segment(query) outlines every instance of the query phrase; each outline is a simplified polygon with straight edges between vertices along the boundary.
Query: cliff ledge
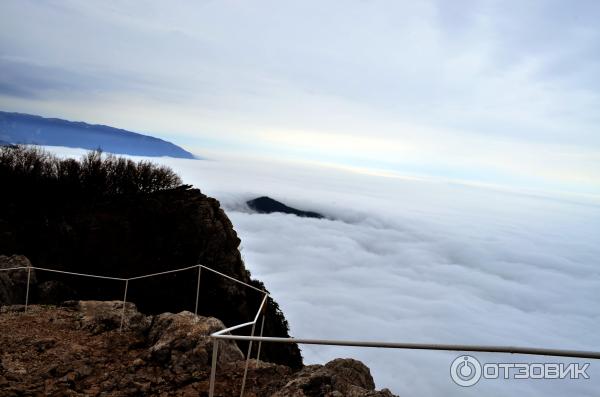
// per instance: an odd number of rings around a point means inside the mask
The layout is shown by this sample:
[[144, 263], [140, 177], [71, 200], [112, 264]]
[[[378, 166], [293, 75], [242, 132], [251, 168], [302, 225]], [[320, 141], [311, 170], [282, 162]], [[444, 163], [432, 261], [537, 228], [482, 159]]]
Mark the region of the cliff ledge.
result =
[[[118, 331], [121, 319], [122, 301], [69, 301], [63, 306], [30, 306], [25, 314], [23, 305], [1, 306], [0, 314], [0, 396], [40, 395], [61, 396], [136, 396], [149, 395], [172, 396], [207, 396], [213, 343], [207, 335], [225, 327], [221, 321], [212, 317], [197, 316], [190, 312], [166, 313], [150, 316], [142, 315], [132, 303], [127, 303], [123, 333]], [[298, 370], [282, 365], [251, 360], [245, 396], [343, 397], [394, 397], [389, 390], [376, 391], [369, 369], [361, 362], [351, 359], [336, 359], [324, 365], [311, 365]], [[243, 353], [233, 341], [222, 341], [219, 350], [215, 396], [232, 396], [239, 395], [245, 362]]]

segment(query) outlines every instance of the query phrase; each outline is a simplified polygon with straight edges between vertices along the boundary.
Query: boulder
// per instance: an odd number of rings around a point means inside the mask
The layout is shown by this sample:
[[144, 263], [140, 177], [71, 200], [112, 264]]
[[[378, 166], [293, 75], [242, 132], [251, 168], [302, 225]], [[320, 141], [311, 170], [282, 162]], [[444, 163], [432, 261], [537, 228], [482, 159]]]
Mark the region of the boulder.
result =
[[[78, 301], [76, 302], [67, 302], [66, 305], [75, 307], [76, 310], [80, 312], [79, 317], [79, 321], [80, 327], [96, 334], [120, 328], [123, 314], [123, 301]], [[123, 320], [123, 330], [132, 331], [140, 334], [146, 332], [149, 328], [151, 324], [151, 317], [146, 316], [139, 312], [135, 304], [130, 302], [126, 302]]]
[[[13, 270], [9, 271], [0, 271], [0, 305], [4, 305], [25, 304], [25, 299], [28, 273], [27, 270]], [[0, 255], [0, 269], [5, 269], [19, 267], [30, 267], [31, 264], [27, 257], [20, 255], [14, 255], [10, 256]], [[35, 270], [32, 269], [30, 276], [30, 288], [36, 284], [37, 280]]]
[[[174, 372], [178, 373], [187, 371], [204, 370], [210, 367], [212, 358], [213, 342], [210, 338], [210, 334], [225, 328], [224, 324], [217, 318], [198, 316], [186, 311], [177, 314], [165, 313], [155, 316], [148, 336], [151, 358], [165, 366], [169, 366]], [[226, 363], [244, 359], [244, 355], [234, 342], [222, 340], [219, 345], [218, 364], [222, 365]]]
[[[175, 373], [190, 373], [200, 370], [204, 371], [210, 368], [213, 348], [213, 343], [209, 336], [212, 333], [225, 328], [224, 324], [219, 320], [211, 317], [198, 316], [190, 312], [184, 311], [176, 314], [166, 313], [154, 316], [146, 316], [138, 311], [135, 304], [126, 301], [123, 323], [123, 329], [144, 337], [145, 343], [148, 347], [148, 358], [164, 367], [168, 367]], [[64, 303], [69, 307], [73, 307], [78, 313], [78, 319], [79, 327], [95, 334], [115, 330], [120, 328], [123, 311], [123, 301], [73, 301]], [[244, 356], [234, 341], [220, 341], [218, 360], [219, 365], [245, 359]]]
[[389, 390], [376, 391], [373, 379], [371, 375], [368, 367], [358, 360], [350, 359], [335, 359], [324, 365], [313, 365], [307, 366], [296, 374], [293, 379], [277, 392], [273, 394], [273, 397], [314, 397], [318, 396], [329, 397], [395, 397]]

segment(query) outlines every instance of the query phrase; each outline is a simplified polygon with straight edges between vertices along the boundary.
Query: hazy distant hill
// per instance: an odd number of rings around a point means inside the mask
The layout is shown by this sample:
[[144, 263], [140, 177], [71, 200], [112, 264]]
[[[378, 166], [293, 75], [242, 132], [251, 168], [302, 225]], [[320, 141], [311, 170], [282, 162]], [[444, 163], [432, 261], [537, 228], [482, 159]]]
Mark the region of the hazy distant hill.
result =
[[103, 125], [93, 125], [82, 122], [75, 122], [52, 118], [44, 118], [39, 116], [17, 113], [0, 112], [0, 141], [23, 144], [32, 144], [52, 146], [61, 146], [88, 149], [101, 149], [106, 152], [122, 154], [145, 156], [166, 156], [184, 158], [195, 158], [191, 153], [172, 143], [153, 137]]
[[305, 211], [290, 207], [267, 196], [263, 196], [261, 197], [247, 201], [246, 204], [253, 210], [259, 213], [271, 213], [276, 212], [296, 215], [300, 217], [305, 217], [321, 219], [325, 217], [318, 213], [309, 211]]

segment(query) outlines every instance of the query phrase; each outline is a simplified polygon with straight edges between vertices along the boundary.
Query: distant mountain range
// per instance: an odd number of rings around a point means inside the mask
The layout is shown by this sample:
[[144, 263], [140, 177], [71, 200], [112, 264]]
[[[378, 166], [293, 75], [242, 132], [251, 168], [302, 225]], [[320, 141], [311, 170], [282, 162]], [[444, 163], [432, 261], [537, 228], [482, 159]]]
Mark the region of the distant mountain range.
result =
[[94, 125], [81, 122], [75, 122], [53, 118], [46, 118], [34, 115], [4, 112], [0, 112], [0, 142], [16, 144], [31, 144], [49, 146], [59, 146], [88, 149], [92, 150], [97, 149], [112, 153], [142, 156], [165, 156], [191, 159], [195, 158], [193, 154], [170, 142], [150, 136], [102, 125]]

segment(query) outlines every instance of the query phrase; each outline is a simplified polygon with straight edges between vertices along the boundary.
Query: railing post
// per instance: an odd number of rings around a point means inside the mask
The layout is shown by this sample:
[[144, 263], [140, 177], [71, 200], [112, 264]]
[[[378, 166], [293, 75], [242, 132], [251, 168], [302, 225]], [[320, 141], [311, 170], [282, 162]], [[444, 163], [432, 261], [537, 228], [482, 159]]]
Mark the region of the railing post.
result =
[[199, 295], [200, 286], [201, 276], [201, 272], [202, 268], [201, 265], [198, 265], [198, 272], [197, 285], [196, 298], [195, 311], [195, 315], [199, 314], [198, 313]]
[[130, 280], [126, 280], [125, 283], [125, 287], [124, 294], [122, 311], [121, 322], [119, 330], [119, 332], [122, 332], [125, 316], [125, 311], [128, 288], [128, 281]]
[[[256, 366], [258, 367], [259, 363], [261, 350], [262, 340], [259, 340], [257, 352], [257, 356], [256, 360], [257, 360]], [[263, 313], [261, 323], [260, 332], [260, 336], [262, 339], [263, 333], [264, 325], [266, 313]]]
[[27, 281], [26, 292], [25, 307], [24, 311], [27, 312], [29, 296], [30, 283], [31, 273], [31, 266], [28, 266]]
[[[240, 396], [241, 397], [243, 397], [244, 393], [247, 375], [248, 368], [249, 366], [249, 362], [251, 354], [251, 350], [253, 342], [252, 339], [249, 343], [247, 355], [244, 372], [241, 389]], [[251, 335], [253, 338], [255, 329], [256, 322], [254, 322], [252, 326]]]
[[209, 397], [214, 397], [215, 378], [216, 372], [217, 357], [219, 344], [219, 340], [217, 338], [213, 338], [213, 353], [212, 358], [211, 371], [209, 387]]

